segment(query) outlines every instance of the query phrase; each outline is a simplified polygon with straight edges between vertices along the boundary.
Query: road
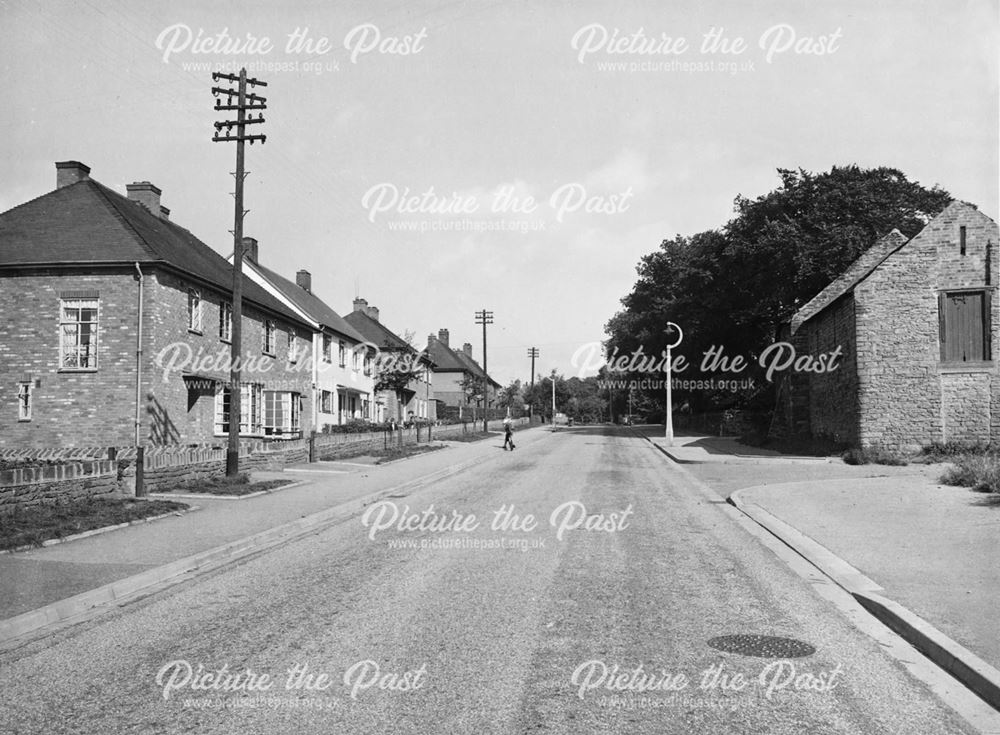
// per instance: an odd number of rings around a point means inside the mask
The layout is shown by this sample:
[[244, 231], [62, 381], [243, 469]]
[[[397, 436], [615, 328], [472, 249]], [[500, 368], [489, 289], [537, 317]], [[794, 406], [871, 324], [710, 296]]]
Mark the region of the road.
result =
[[[733, 509], [693, 488], [649, 443], [625, 429], [586, 427], [554, 433], [524, 432], [514, 453], [497, 451], [476, 467], [407, 496], [389, 498], [347, 522], [123, 607], [94, 620], [0, 655], [0, 731], [15, 733], [744, 733], [962, 733], [974, 731], [732, 517]], [[728, 641], [754, 656], [719, 650]]]

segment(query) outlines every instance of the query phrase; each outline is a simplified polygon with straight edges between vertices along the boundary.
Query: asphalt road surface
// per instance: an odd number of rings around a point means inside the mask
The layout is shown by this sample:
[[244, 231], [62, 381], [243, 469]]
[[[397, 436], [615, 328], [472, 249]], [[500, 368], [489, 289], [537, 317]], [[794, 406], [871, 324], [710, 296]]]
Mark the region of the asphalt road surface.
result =
[[624, 430], [585, 427], [555, 433], [521, 432], [515, 452], [494, 451], [479, 466], [427, 488], [370, 506], [365, 515], [160, 593], [0, 656], [0, 731], [14, 733], [825, 733], [964, 733], [973, 731], [875, 642], [852, 626], [841, 612], [734, 520], [730, 508], [691, 487], [649, 443]]

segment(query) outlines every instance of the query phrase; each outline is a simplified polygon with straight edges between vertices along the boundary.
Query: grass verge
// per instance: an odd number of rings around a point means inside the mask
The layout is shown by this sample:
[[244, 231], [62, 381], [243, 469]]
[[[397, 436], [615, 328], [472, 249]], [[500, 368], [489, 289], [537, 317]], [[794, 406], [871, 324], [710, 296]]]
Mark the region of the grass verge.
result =
[[190, 506], [181, 502], [165, 500], [139, 500], [132, 498], [107, 498], [22, 508], [0, 515], [0, 549], [11, 549], [29, 545], [39, 546], [46, 540], [64, 537], [91, 530], [185, 509]]
[[218, 495], [241, 496], [272, 489], [291, 484], [294, 480], [269, 480], [250, 483], [250, 474], [245, 472], [233, 477], [215, 477], [182, 484], [165, 489], [156, 490], [157, 492], [176, 493], [193, 493]]
[[332, 454], [320, 456], [320, 461], [340, 461], [365, 457], [372, 457], [377, 460], [372, 465], [378, 465], [397, 460], [402, 459], [445, 448], [444, 445], [434, 444], [425, 444], [423, 445], [405, 445], [401, 447], [396, 446], [377, 450], [365, 449], [350, 453]]
[[474, 442], [493, 437], [499, 436], [499, 433], [487, 432], [478, 431], [446, 438], [446, 441], [463, 442]]

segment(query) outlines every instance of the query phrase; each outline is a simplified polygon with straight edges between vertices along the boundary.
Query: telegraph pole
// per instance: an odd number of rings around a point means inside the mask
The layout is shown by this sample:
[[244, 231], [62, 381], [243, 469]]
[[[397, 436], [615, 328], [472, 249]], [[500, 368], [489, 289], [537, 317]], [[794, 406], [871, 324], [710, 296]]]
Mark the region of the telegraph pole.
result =
[[[535, 360], [539, 355], [539, 350], [535, 347], [529, 347], [527, 353], [531, 360], [531, 366], [530, 385], [529, 392], [533, 394], [533, 389], [535, 373]], [[533, 395], [532, 397], [532, 401], [529, 405], [529, 425], [533, 417]]]
[[[245, 67], [237, 75], [213, 72], [213, 81], [225, 80], [238, 87], [213, 87], [212, 92], [216, 99], [215, 111], [237, 111], [236, 119], [214, 122], [215, 132], [213, 142], [237, 142], [235, 181], [235, 211], [233, 235], [234, 241], [232, 325], [231, 332], [231, 359], [229, 425], [226, 470], [227, 477], [238, 475], [239, 434], [241, 423], [242, 300], [243, 220], [248, 210], [243, 209], [244, 180], [247, 174], [244, 170], [244, 144], [247, 140], [252, 144], [256, 139], [266, 143], [266, 135], [245, 135], [246, 125], [264, 123], [262, 111], [256, 118], [246, 116], [248, 111], [266, 109], [266, 98], [247, 92], [247, 86], [267, 86], [265, 82], [247, 78]], [[221, 128], [226, 128], [226, 135], [220, 135]], [[226, 95], [226, 104], [222, 103], [221, 95]], [[235, 126], [237, 135], [231, 134]]]
[[493, 323], [493, 312], [484, 309], [479, 311], [475, 312], [476, 324], [481, 324], [483, 328], [483, 368], [484, 376], [483, 380], [484, 432], [488, 432], [488, 396], [489, 378], [487, 370], [487, 337], [486, 326]]

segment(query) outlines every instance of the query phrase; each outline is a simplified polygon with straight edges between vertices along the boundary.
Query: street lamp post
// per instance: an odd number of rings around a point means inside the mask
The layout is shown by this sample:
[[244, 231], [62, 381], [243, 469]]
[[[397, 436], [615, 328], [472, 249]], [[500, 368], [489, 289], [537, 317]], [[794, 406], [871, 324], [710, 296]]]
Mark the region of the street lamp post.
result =
[[553, 368], [551, 379], [552, 387], [552, 428], [555, 429], [556, 424], [555, 420], [556, 408], [556, 401], [555, 384], [556, 372]]
[[666, 348], [666, 367], [665, 372], [666, 378], [665, 427], [665, 438], [668, 446], [673, 446], [674, 440], [674, 434], [672, 418], [672, 349], [678, 346], [681, 342], [683, 338], [683, 332], [677, 323], [667, 322], [667, 327], [664, 331], [668, 336], [675, 331], [677, 332], [677, 339], [672, 343], [668, 342]]

